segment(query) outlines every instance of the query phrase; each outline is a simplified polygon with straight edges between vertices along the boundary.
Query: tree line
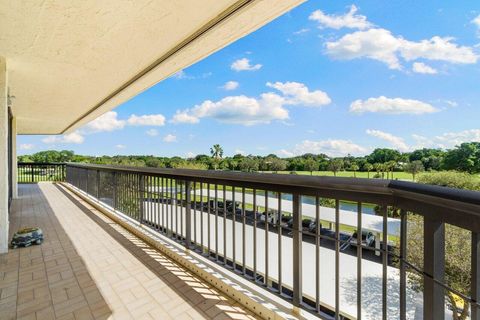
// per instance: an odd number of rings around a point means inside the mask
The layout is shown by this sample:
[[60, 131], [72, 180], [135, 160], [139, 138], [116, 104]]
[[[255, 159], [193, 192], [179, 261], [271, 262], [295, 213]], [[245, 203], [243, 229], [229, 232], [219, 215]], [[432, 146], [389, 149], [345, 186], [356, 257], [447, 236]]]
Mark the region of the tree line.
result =
[[179, 168], [232, 170], [252, 172], [259, 171], [269, 171], [273, 172], [282, 171], [308, 171], [312, 173], [316, 171], [331, 171], [335, 176], [338, 171], [352, 171], [354, 175], [358, 172], [367, 172], [368, 176], [386, 178], [393, 172], [404, 171], [414, 174], [424, 171], [435, 171], [452, 170], [470, 173], [480, 173], [480, 142], [468, 142], [459, 145], [452, 149], [447, 150], [428, 148], [419, 149], [412, 152], [401, 152], [397, 150], [386, 148], [377, 148], [366, 156], [356, 157], [350, 155], [343, 157], [331, 157], [325, 154], [315, 154], [309, 153], [293, 157], [281, 158], [273, 154], [265, 156], [236, 154], [230, 157], [224, 156], [222, 147], [217, 144], [212, 147], [209, 154], [201, 154], [191, 158], [171, 157], [161, 157], [150, 155], [133, 155], [95, 156], [79, 155], [67, 150], [59, 151], [52, 150], [39, 152], [29, 155], [18, 156], [18, 162], [81, 162], [85, 163], [166, 168]]

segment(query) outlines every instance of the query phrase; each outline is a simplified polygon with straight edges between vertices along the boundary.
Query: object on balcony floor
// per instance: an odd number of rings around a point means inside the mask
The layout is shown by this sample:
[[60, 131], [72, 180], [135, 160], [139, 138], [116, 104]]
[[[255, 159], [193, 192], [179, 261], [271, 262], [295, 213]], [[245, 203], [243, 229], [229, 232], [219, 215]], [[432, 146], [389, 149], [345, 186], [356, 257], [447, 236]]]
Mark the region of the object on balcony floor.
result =
[[11, 243], [12, 248], [16, 248], [20, 246], [28, 247], [33, 244], [40, 245], [43, 241], [43, 232], [41, 228], [35, 227], [28, 227], [19, 230], [14, 234]]

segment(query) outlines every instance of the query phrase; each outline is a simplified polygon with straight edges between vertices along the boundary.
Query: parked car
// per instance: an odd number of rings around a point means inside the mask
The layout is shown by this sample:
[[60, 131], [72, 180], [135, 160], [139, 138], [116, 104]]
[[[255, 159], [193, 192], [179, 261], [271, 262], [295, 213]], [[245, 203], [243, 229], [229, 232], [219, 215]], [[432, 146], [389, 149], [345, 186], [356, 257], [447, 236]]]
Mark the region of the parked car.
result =
[[267, 212], [269, 213], [264, 212], [260, 214], [259, 220], [264, 223], [265, 223], [266, 218], [269, 224], [273, 224], [274, 222], [274, 212]]
[[290, 225], [289, 223], [293, 222], [291, 215], [284, 215], [282, 214], [280, 223], [281, 227], [285, 227], [284, 228], [290, 227]]
[[[362, 245], [369, 247], [374, 247], [375, 243], [375, 237], [372, 232], [368, 231], [362, 230]], [[357, 242], [357, 231], [355, 231], [352, 236], [351, 243], [356, 244]]]

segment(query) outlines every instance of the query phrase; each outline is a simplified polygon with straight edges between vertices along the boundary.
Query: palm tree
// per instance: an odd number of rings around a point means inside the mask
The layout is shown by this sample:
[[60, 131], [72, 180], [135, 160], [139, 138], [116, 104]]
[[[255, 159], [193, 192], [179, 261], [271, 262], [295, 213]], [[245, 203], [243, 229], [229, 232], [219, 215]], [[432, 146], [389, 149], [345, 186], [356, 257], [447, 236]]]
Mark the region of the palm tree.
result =
[[370, 178], [370, 170], [371, 172], [374, 168], [372, 164], [367, 162], [368, 163], [365, 163], [363, 167], [365, 171], [366, 170], [367, 172], [367, 178]]
[[217, 170], [218, 162], [222, 159], [223, 153], [223, 149], [219, 144], [215, 144], [210, 150], [210, 152], [214, 161], [214, 169]]
[[356, 173], [359, 169], [359, 166], [355, 163], [354, 163], [350, 166], [350, 170], [353, 171], [354, 174], [354, 178], [356, 178]]

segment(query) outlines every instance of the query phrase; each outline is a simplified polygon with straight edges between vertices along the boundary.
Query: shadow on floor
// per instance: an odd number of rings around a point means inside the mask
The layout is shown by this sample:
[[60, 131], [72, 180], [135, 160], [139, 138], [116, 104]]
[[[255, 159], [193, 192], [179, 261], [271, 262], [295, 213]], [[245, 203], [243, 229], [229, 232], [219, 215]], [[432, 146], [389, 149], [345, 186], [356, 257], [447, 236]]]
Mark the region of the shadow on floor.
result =
[[24, 248], [10, 249], [8, 253], [0, 255], [0, 319], [32, 318], [41, 319], [69, 318], [96, 319], [108, 319], [112, 313], [109, 307], [88, 271], [84, 261], [75, 248], [70, 238], [55, 215], [46, 197], [37, 184], [19, 184], [19, 199], [13, 200], [10, 213], [10, 239], [14, 232], [22, 227], [31, 226], [38, 226], [43, 230], [45, 237], [43, 244]]
[[171, 260], [166, 257], [161, 253], [130, 233], [126, 230], [100, 213], [96, 214], [96, 210], [92, 208], [82, 200], [73, 195], [62, 187], [57, 185], [58, 189], [71, 201], [91, 219], [97, 224], [148, 268], [153, 273], [162, 280], [196, 310], [208, 319], [256, 319], [254, 317], [230, 300], [214, 289]]

